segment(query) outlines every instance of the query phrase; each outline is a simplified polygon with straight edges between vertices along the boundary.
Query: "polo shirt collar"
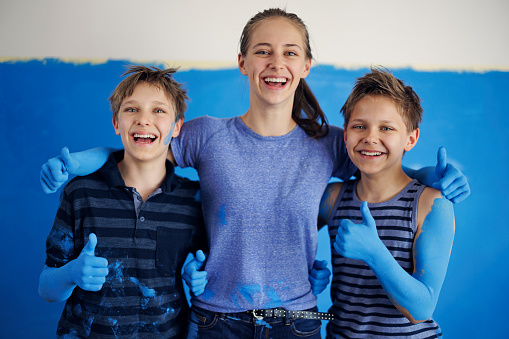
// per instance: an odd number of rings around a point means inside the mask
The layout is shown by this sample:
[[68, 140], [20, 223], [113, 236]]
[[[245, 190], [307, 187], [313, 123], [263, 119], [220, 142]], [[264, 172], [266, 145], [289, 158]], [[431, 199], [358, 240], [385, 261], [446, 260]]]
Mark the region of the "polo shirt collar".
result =
[[[124, 157], [124, 150], [122, 150], [111, 153], [107, 161], [99, 171], [99, 172], [103, 177], [105, 181], [110, 188], [117, 187], [127, 187], [121, 175], [120, 171], [118, 167], [118, 162], [122, 161]], [[165, 167], [166, 165], [166, 176], [160, 187], [163, 193], [169, 194], [178, 186], [178, 182], [176, 176], [173, 165], [170, 161], [166, 160]]]

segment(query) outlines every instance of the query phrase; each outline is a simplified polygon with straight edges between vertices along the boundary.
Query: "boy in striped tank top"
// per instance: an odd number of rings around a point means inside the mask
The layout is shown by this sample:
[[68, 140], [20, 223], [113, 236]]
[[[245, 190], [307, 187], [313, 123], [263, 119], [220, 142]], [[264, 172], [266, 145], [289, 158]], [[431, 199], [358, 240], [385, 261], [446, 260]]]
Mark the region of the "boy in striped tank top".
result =
[[[330, 310], [336, 318], [327, 325], [327, 338], [381, 338], [386, 337], [429, 338], [441, 336], [441, 329], [432, 317], [445, 276], [453, 241], [455, 224], [452, 203], [440, 194], [439, 190], [425, 186], [407, 176], [402, 169], [401, 163], [404, 153], [411, 150], [417, 143], [422, 112], [420, 99], [411, 87], [405, 85], [385, 69], [373, 68], [371, 72], [358, 79], [352, 92], [341, 110], [344, 116], [344, 138], [349, 156], [360, 172], [359, 179], [343, 183], [330, 183], [320, 205], [320, 222], [329, 226], [332, 252], [333, 280], [331, 290], [333, 304]], [[438, 167], [446, 167], [445, 150], [441, 149]]]
[[[123, 75], [128, 75], [117, 87], [110, 98], [115, 132], [121, 137], [124, 150], [113, 153], [99, 170], [89, 175], [76, 177], [64, 188], [60, 206], [47, 241], [47, 255], [44, 269], [40, 276], [39, 293], [48, 302], [67, 301], [56, 330], [59, 338], [182, 338], [186, 331], [188, 307], [180, 274], [182, 266], [188, 253], [206, 245], [200, 202], [196, 200], [199, 184], [176, 175], [172, 164], [166, 159], [170, 140], [178, 135], [184, 119], [186, 92], [172, 77], [175, 69], [162, 69], [133, 66]], [[70, 160], [66, 149], [62, 157]], [[72, 163], [66, 162], [64, 172]]]

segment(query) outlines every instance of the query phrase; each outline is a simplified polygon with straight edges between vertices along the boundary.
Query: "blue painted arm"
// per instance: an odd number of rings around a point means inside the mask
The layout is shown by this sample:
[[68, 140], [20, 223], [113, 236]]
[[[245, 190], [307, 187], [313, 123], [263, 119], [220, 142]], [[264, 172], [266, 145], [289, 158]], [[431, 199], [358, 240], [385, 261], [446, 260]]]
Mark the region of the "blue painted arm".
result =
[[309, 276], [309, 280], [311, 285], [312, 293], [315, 295], [322, 293], [330, 282], [331, 271], [327, 267], [327, 261], [325, 260], [321, 261], [315, 260], [311, 271]]
[[208, 283], [206, 271], [200, 271], [204, 266], [207, 257], [202, 250], [198, 250], [193, 258], [189, 263], [185, 265], [184, 270], [182, 277], [186, 283], [192, 295], [197, 296], [202, 294], [205, 290], [206, 284]]
[[49, 302], [53, 302], [66, 300], [72, 293], [75, 287], [78, 286], [84, 290], [91, 291], [99, 291], [102, 287], [108, 274], [108, 263], [107, 259], [100, 257], [96, 257], [94, 253], [97, 242], [97, 238], [95, 234], [91, 233], [87, 244], [81, 252], [78, 258], [69, 262], [65, 265], [59, 268], [53, 268], [46, 266], [40, 276], [39, 283], [39, 293], [41, 297]]
[[414, 272], [411, 276], [400, 266], [379, 238], [377, 232], [375, 222], [370, 213], [365, 201], [361, 206], [363, 221], [359, 226], [348, 220], [342, 220], [334, 246], [339, 254], [352, 259], [362, 260], [367, 263], [378, 279], [393, 304], [414, 324], [429, 319], [433, 314], [445, 276], [447, 268], [454, 235], [454, 214], [451, 202], [444, 198], [438, 198], [433, 201], [432, 209], [425, 218], [423, 225], [416, 235], [413, 248], [414, 262]]
[[116, 150], [112, 148], [96, 148], [70, 154], [68, 148], [64, 147], [61, 152], [61, 155], [51, 159], [41, 167], [40, 179], [43, 190], [46, 193], [53, 193], [68, 180], [68, 175], [74, 175], [83, 176], [94, 172], [101, 168], [106, 162], [110, 154]]
[[441, 191], [442, 195], [454, 203], [458, 203], [466, 199], [470, 194], [470, 188], [466, 176], [458, 169], [451, 164], [447, 163], [446, 151], [444, 147], [440, 147], [437, 156], [437, 167], [425, 167], [418, 170], [414, 170], [404, 167], [403, 168], [406, 174], [410, 177], [417, 180], [426, 185]]

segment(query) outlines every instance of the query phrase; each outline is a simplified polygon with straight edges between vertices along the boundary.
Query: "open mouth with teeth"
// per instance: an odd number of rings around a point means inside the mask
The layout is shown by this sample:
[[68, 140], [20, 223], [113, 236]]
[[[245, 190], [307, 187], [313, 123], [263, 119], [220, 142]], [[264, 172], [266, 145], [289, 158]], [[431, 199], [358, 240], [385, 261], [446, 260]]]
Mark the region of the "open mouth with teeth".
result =
[[280, 87], [284, 87], [289, 79], [285, 78], [267, 77], [263, 79], [265, 83], [270, 86]]
[[386, 153], [375, 151], [359, 151], [360, 154], [369, 157], [377, 157], [382, 155]]
[[134, 133], [133, 135], [132, 133], [133, 140], [137, 143], [149, 144], [154, 142], [157, 138], [158, 137], [153, 134], [147, 133], [149, 134], [144, 134]]

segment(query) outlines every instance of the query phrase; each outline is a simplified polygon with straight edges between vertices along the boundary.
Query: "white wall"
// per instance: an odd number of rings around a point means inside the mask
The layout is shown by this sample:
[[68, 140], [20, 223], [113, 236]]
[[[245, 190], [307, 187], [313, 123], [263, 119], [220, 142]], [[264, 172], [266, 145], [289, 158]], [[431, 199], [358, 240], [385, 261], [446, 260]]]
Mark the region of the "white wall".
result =
[[397, 0], [384, 1], [370, 0], [285, 0], [263, 0], [246, 2], [239, 0], [187, 0], [181, 1], [157, 0], [0, 0], [0, 60], [27, 58], [58, 58], [76, 60], [126, 59], [144, 61], [164, 61], [170, 64], [206, 68], [221, 66], [235, 66], [239, 36], [244, 25], [254, 13], [269, 7], [280, 6], [299, 15], [309, 27], [316, 61], [321, 64], [330, 64], [342, 67], [365, 67], [375, 63], [392, 68], [409, 66], [418, 69], [509, 70], [509, 46], [507, 42], [509, 30], [509, 1], [505, 0], [435, 0], [419, 1]]

